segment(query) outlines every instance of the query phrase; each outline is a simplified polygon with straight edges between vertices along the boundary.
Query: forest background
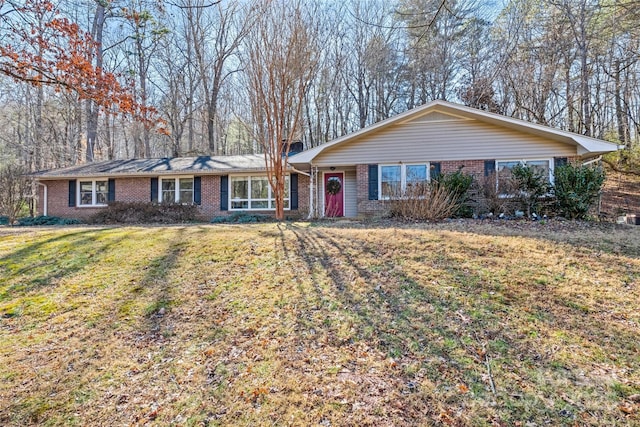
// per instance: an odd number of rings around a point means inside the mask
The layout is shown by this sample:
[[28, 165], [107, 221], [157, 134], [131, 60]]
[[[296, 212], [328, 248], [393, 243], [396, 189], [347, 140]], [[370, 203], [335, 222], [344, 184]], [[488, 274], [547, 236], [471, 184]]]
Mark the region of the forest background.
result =
[[[175, 156], [228, 155], [260, 152], [250, 107], [258, 96], [250, 80], [252, 46], [258, 46], [254, 26], [267, 7], [282, 9], [281, 19], [297, 21], [283, 28], [304, 28], [314, 60], [307, 65], [300, 123], [291, 132], [309, 148], [438, 98], [626, 145], [617, 168], [635, 171], [640, 128], [640, 1], [545, 0], [490, 2], [475, 0], [260, 1], [226, 0], [120, 0], [24, 1], [0, 0], [0, 165], [16, 163], [31, 171], [67, 166], [93, 160]], [[268, 67], [281, 67], [273, 60]]]

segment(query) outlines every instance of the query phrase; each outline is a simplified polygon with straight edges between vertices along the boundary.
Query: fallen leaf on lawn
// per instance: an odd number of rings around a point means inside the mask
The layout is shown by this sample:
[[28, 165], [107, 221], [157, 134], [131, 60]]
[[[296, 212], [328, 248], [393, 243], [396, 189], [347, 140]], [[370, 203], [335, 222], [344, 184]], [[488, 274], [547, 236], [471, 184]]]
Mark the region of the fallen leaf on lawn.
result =
[[469, 387], [462, 383], [458, 385], [458, 390], [459, 392], [464, 394], [469, 392]]
[[623, 412], [626, 414], [633, 414], [636, 410], [636, 409], [633, 404], [623, 403], [621, 404], [620, 404], [618, 408]]

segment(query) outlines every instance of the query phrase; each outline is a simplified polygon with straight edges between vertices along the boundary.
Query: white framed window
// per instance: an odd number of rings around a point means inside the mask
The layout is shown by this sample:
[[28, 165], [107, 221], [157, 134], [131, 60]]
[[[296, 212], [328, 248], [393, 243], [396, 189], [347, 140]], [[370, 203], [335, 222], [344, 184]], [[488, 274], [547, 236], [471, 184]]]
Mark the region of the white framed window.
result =
[[[265, 175], [244, 175], [242, 176], [230, 176], [229, 185], [230, 210], [275, 210], [275, 200], [273, 197], [271, 187]], [[290, 205], [290, 180], [287, 174], [285, 181], [284, 209], [289, 211]]]
[[194, 177], [172, 177], [170, 178], [161, 178], [160, 180], [159, 203], [165, 203], [190, 204], [194, 202]]
[[387, 199], [400, 196], [406, 192], [408, 188], [428, 182], [430, 178], [429, 167], [429, 163], [418, 163], [414, 164], [379, 165], [379, 199]]
[[542, 172], [544, 176], [546, 176], [549, 183], [553, 184], [554, 163], [553, 159], [524, 159], [522, 160], [496, 160], [496, 171], [497, 187], [500, 194], [508, 194], [508, 182], [512, 177], [512, 170], [517, 165], [521, 165], [530, 166]]
[[77, 193], [78, 206], [106, 206], [108, 201], [108, 180], [79, 180]]

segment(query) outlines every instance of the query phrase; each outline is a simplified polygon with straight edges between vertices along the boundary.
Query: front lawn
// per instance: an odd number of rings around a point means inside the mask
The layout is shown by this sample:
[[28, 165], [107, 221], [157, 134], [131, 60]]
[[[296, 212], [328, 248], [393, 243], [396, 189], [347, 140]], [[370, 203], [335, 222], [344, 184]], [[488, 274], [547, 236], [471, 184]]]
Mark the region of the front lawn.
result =
[[640, 425], [640, 228], [559, 223], [479, 223], [467, 221], [430, 226], [389, 224], [385, 227], [360, 223], [225, 225], [105, 228], [0, 229], [0, 425], [298, 425], [343, 426], [457, 425], [463, 426]]

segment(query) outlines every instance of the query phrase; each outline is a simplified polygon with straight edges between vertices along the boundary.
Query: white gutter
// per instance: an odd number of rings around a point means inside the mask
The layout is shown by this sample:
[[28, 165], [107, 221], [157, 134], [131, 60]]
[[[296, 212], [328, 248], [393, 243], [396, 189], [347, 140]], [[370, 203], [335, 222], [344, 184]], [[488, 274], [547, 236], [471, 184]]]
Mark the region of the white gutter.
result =
[[299, 170], [292, 166], [290, 166], [292, 171], [306, 176], [311, 177], [310, 173], [307, 173]]
[[592, 164], [596, 162], [598, 162], [602, 159], [602, 155], [601, 155], [596, 158], [583, 163], [582, 166], [586, 166]]
[[46, 216], [48, 215], [48, 189], [47, 185], [39, 181], [38, 180], [38, 185], [40, 185], [44, 187], [43, 201], [43, 215]]

